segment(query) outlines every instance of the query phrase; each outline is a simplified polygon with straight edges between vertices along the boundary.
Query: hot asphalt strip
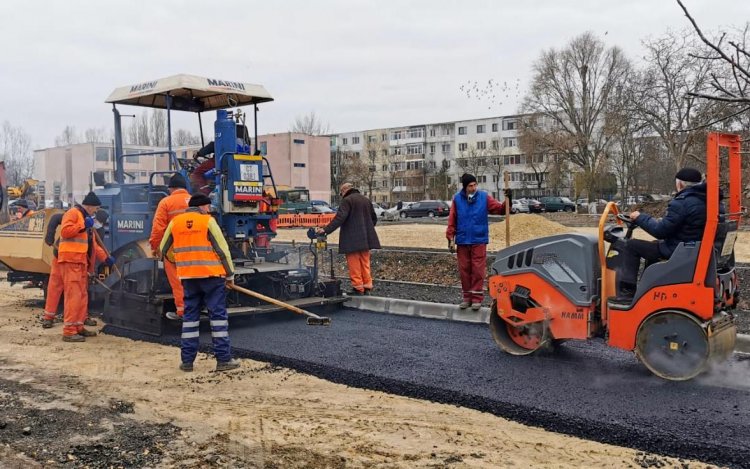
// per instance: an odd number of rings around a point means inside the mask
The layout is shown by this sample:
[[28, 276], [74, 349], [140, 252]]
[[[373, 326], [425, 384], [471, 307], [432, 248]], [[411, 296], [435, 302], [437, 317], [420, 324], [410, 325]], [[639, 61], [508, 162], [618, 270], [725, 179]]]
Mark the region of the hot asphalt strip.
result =
[[[570, 435], [676, 457], [689, 458], [732, 467], [750, 467], [750, 360], [734, 357], [718, 368], [689, 382], [669, 382], [651, 375], [632, 354], [609, 348], [601, 341], [565, 342], [551, 355], [513, 357], [502, 353], [494, 343], [486, 325], [397, 316], [342, 308], [331, 313], [331, 327], [307, 326], [301, 318], [290, 313], [248, 317], [233, 317], [229, 324], [234, 355], [268, 362], [346, 385], [472, 408], [523, 423]], [[107, 326], [104, 332], [176, 346], [179, 342], [179, 326], [173, 323], [162, 337], [152, 337]], [[208, 350], [210, 339], [206, 321], [201, 324], [203, 346]]]

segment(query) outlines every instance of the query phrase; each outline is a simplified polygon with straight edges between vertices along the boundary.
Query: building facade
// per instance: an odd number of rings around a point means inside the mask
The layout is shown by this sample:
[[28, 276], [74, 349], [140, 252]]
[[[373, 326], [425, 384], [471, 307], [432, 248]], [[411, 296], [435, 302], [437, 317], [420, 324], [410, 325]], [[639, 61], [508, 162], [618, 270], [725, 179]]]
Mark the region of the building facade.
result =
[[[34, 150], [34, 179], [38, 180], [46, 199], [51, 200], [57, 187], [62, 200], [69, 203], [81, 201], [94, 185], [93, 172], [102, 172], [107, 182], [114, 181], [114, 148], [112, 143], [83, 143]], [[276, 185], [310, 189], [311, 199], [330, 200], [331, 179], [329, 138], [312, 136], [287, 132], [276, 134], [260, 135], [258, 139], [260, 151], [269, 161]], [[159, 155], [142, 155], [165, 149], [145, 146], [124, 145], [124, 168], [126, 183], [148, 183], [151, 173], [170, 170], [166, 152]], [[174, 147], [177, 158], [191, 158], [201, 145]]]
[[414, 201], [428, 199], [449, 199], [460, 187], [460, 176], [466, 172], [476, 175], [480, 188], [497, 197], [502, 198], [504, 172], [509, 172], [510, 186], [518, 196], [539, 197], [546, 195], [571, 195], [570, 182], [552, 186], [549, 182], [554, 163], [545, 155], [525, 155], [518, 146], [519, 128], [523, 116], [513, 115], [487, 118], [350, 132], [330, 135], [330, 144], [332, 193], [336, 195], [338, 184], [349, 181], [356, 184], [376, 202], [391, 205], [399, 201]]

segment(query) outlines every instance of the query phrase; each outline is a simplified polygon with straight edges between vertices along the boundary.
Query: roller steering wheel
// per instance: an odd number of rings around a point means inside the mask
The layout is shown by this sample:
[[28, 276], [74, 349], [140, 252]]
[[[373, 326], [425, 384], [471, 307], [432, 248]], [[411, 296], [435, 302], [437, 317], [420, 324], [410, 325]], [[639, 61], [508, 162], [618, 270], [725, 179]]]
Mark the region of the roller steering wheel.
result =
[[616, 218], [624, 223], [627, 228], [627, 231], [624, 238], [628, 239], [632, 238], [633, 231], [639, 226], [634, 223], [629, 216], [621, 213], [616, 214]]

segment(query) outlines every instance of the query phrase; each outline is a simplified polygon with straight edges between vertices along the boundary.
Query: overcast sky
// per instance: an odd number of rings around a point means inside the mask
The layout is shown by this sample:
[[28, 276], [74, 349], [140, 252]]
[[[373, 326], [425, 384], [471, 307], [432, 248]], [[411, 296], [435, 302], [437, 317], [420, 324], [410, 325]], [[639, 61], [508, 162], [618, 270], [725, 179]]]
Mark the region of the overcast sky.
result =
[[[115, 87], [183, 73], [265, 85], [276, 101], [261, 106], [259, 133], [287, 131], [296, 116], [315, 110], [335, 132], [513, 114], [529, 78], [531, 65], [542, 49], [562, 46], [574, 36], [590, 29], [611, 45], [620, 45], [633, 59], [641, 56], [641, 38], [661, 35], [667, 28], [678, 29], [689, 26], [675, 0], [659, 0], [367, 1], [163, 1], [67, 1], [1, 0], [0, 17], [4, 19], [0, 34], [0, 120], [26, 129], [35, 148], [49, 146], [67, 124], [81, 132], [88, 127], [112, 127], [111, 110], [103, 101]], [[740, 26], [750, 19], [750, 0], [684, 0], [704, 31], [714, 31], [723, 26]], [[468, 98], [459, 88], [470, 80], [484, 84], [490, 79], [507, 84], [508, 92], [493, 103]], [[181, 117], [176, 125], [197, 133], [197, 120]]]

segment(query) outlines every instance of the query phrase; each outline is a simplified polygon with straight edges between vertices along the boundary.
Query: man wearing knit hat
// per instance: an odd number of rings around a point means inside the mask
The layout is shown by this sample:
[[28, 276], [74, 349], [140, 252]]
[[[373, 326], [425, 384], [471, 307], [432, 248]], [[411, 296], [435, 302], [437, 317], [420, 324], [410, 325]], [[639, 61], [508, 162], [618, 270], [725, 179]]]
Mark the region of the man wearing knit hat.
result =
[[211, 202], [208, 196], [200, 193], [190, 197], [189, 207], [185, 212], [176, 216], [168, 225], [159, 248], [164, 258], [171, 249], [174, 253], [176, 271], [184, 289], [185, 309], [182, 325], [181, 346], [181, 370], [187, 372], [193, 371], [193, 364], [198, 352], [199, 344], [200, 310], [203, 304], [208, 309], [214, 354], [217, 360], [216, 371], [225, 371], [238, 368], [241, 364], [231, 356], [225, 288], [232, 286], [234, 279], [234, 268], [229, 247], [217, 222], [209, 213]]
[[[191, 197], [187, 190], [187, 180], [179, 173], [175, 173], [171, 178], [168, 185], [170, 195], [162, 199], [159, 203], [156, 210], [149, 240], [154, 257], [160, 257], [160, 245], [167, 227], [176, 216], [185, 212]], [[176, 311], [169, 311], [165, 314], [170, 320], [181, 320], [184, 313], [184, 292], [176, 271], [174, 260], [174, 254], [171, 250], [163, 259], [164, 269], [172, 290]]]
[[658, 240], [652, 241], [633, 239], [627, 240], [625, 248], [620, 254], [623, 258], [622, 263], [622, 275], [618, 279], [620, 295], [609, 300], [622, 304], [630, 304], [635, 296], [638, 273], [641, 259], [645, 260], [647, 266], [652, 263], [668, 259], [681, 242], [701, 241], [706, 223], [706, 185], [700, 172], [693, 168], [683, 168], [676, 173], [675, 178], [676, 195], [668, 204], [667, 211], [663, 218], [656, 219], [647, 214], [637, 211], [631, 212], [629, 216], [633, 223]]
[[101, 205], [100, 201], [94, 192], [89, 192], [83, 200], [81, 204], [77, 204], [65, 213], [62, 220], [58, 248], [58, 265], [64, 288], [64, 316], [63, 341], [70, 342], [84, 342], [85, 338], [95, 336], [96, 332], [85, 329], [84, 322], [88, 316], [88, 274], [93, 271], [95, 260], [104, 261], [107, 265], [112, 266], [116, 260], [109, 256], [96, 241], [92, 230], [95, 224], [94, 216]]
[[462, 310], [471, 306], [474, 311], [479, 310], [484, 297], [484, 283], [486, 272], [486, 246], [489, 241], [489, 229], [488, 214], [504, 214], [506, 205], [511, 203], [511, 191], [506, 189], [504, 202], [500, 203], [484, 191], [478, 190], [477, 177], [466, 172], [461, 178], [463, 189], [454, 195], [448, 219], [448, 227], [445, 233], [451, 247], [454, 243], [457, 247], [457, 255], [463, 295], [463, 300], [459, 306]]

